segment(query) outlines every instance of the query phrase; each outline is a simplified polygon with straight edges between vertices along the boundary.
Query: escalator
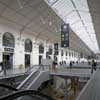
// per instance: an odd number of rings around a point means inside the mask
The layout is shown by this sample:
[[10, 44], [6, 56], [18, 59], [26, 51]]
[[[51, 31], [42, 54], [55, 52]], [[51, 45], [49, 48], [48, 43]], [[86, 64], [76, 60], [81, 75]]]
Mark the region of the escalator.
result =
[[7, 85], [1, 84], [0, 83], [0, 87], [7, 88], [8, 90], [12, 90], [12, 93], [8, 93], [7, 95], [4, 95], [0, 97], [0, 100], [55, 100], [50, 97], [43, 94], [38, 91], [32, 90], [19, 90]]
[[33, 90], [37, 90], [43, 82], [49, 80], [50, 78], [50, 76], [49, 71], [41, 71], [39, 70], [40, 66], [38, 69], [34, 71], [34, 70], [30, 73], [28, 77], [17, 87], [17, 89], [24, 90], [28, 90], [29, 89]]
[[28, 87], [31, 83], [36, 77], [39, 73], [39, 71], [34, 71], [36, 72], [32, 72], [20, 85], [16, 88], [19, 89], [24, 90], [28, 88]]
[[5, 88], [7, 89], [5, 90], [7, 90], [5, 94], [3, 94], [0, 96], [0, 100], [53, 100], [53, 99], [45, 95], [44, 95], [38, 91], [37, 91], [41, 84], [46, 81], [49, 80], [50, 80], [49, 71], [40, 71], [39, 69], [40, 67], [36, 70], [31, 69], [30, 71], [27, 71], [31, 73], [26, 77], [27, 78], [23, 81], [22, 81], [20, 85], [16, 88], [14, 88], [10, 86], [4, 84], [0, 84], [0, 87]]

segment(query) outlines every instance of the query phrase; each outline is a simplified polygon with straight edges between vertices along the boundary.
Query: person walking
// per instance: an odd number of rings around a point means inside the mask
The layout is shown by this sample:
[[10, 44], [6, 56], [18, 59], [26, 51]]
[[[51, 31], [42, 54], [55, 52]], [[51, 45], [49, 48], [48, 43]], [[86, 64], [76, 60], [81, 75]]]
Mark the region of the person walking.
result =
[[56, 72], [56, 66], [57, 64], [54, 60], [52, 66], [52, 71]]
[[6, 76], [7, 72], [5, 71], [7, 70], [6, 67], [6, 61], [4, 61], [3, 64], [2, 68], [3, 68], [4, 75]]
[[4, 71], [3, 70], [3, 64], [4, 63], [0, 62], [0, 72]]
[[1, 71], [0, 72], [4, 72], [3, 73], [6, 77], [6, 69], [5, 62], [0, 62]]
[[97, 71], [96, 70], [96, 63], [93, 58], [92, 63], [91, 70], [91, 74], [93, 74], [93, 70]]
[[95, 60], [94, 62], [94, 70], [96, 71], [97, 66], [97, 62]]
[[72, 68], [72, 61], [70, 61], [70, 72]]

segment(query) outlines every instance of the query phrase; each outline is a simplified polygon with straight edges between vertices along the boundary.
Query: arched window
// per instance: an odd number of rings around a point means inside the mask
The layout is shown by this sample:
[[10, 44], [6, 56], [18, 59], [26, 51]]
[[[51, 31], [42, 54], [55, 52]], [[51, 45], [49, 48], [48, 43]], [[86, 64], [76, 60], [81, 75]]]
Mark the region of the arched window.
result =
[[32, 41], [30, 39], [26, 39], [25, 42], [25, 52], [32, 52]]
[[40, 44], [39, 47], [39, 53], [44, 53], [44, 49], [43, 44]]
[[3, 46], [11, 47], [15, 47], [15, 39], [13, 35], [11, 33], [7, 32], [5, 34], [4, 32], [3, 39]]

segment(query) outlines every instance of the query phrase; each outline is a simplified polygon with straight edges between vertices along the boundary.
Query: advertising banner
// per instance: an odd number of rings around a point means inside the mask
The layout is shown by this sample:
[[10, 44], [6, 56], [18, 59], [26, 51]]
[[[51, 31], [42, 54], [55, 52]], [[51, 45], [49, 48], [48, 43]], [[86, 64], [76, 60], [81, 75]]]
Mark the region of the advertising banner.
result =
[[61, 47], [69, 47], [69, 24], [62, 24], [61, 27]]

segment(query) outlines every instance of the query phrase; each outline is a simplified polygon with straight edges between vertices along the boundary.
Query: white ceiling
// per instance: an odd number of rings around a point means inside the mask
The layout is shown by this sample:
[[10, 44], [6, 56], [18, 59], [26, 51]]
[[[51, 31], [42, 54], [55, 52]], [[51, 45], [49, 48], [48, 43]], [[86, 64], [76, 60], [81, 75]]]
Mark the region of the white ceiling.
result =
[[[45, 39], [49, 41], [54, 43], [55, 42], [60, 42], [60, 33], [61, 23], [63, 22], [61, 18], [56, 15], [56, 13], [43, 1], [45, 0], [0, 0], [0, 24], [5, 24], [20, 31], [22, 35], [23, 34], [25, 33], [29, 34], [33, 34], [36, 38], [37, 37], [41, 39]], [[76, 36], [72, 31], [70, 34], [70, 48], [75, 49], [77, 51], [84, 52], [88, 54], [90, 51], [90, 49]]]
[[[9, 23], [13, 23], [15, 24], [17, 29], [21, 29], [20, 30], [24, 28], [23, 34], [27, 29], [29, 30], [37, 36], [38, 34], [42, 34], [38, 36], [40, 37], [38, 38], [45, 38], [43, 37], [49, 38], [56, 41], [57, 37], [58, 38], [56, 33], [55, 31], [59, 29], [60, 24], [59, 24], [61, 21], [62, 20], [58, 17], [56, 15], [42, 0], [29, 0], [31, 1], [25, 0], [20, 0], [22, 4], [23, 7], [21, 8], [18, 2], [18, 0], [0, 0], [0, 19], [1, 19], [0, 21], [4, 20], [4, 21]], [[25, 4], [23, 4], [23, 2], [28, 2]], [[55, 33], [55, 39], [53, 36]], [[52, 24], [51, 22], [52, 19]], [[49, 37], [48, 36], [49, 33]]]

